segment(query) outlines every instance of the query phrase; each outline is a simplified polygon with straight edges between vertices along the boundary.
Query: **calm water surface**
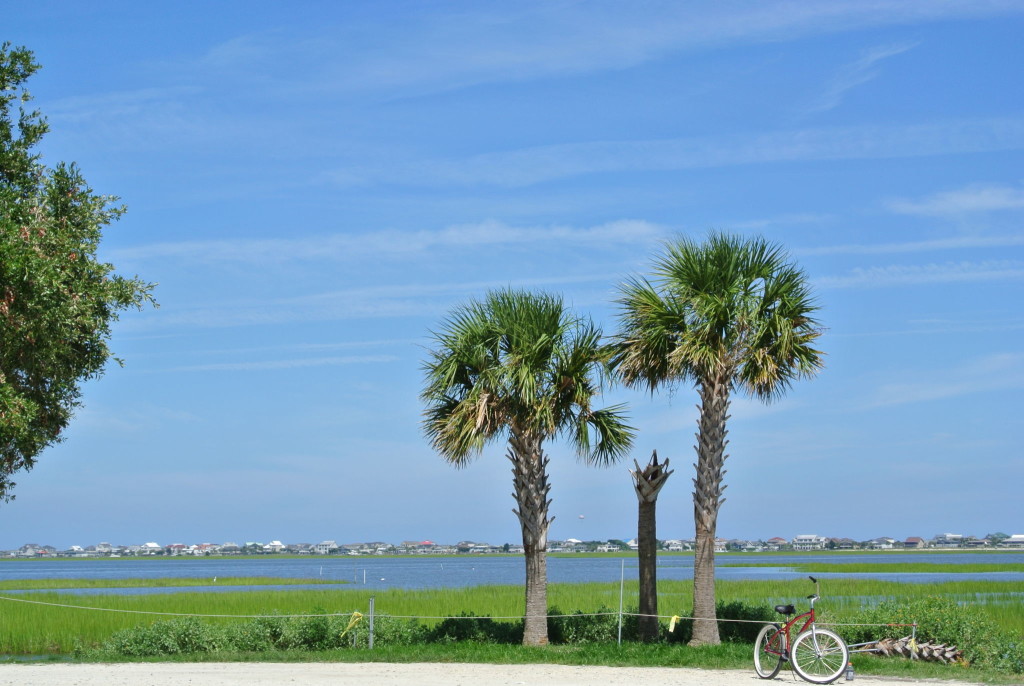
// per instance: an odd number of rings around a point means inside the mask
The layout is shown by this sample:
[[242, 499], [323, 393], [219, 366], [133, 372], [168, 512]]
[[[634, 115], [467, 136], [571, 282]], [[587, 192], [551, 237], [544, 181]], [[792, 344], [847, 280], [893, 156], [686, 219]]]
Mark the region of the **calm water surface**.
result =
[[[110, 589], [75, 590], [76, 593], [130, 593], [207, 592], [248, 590], [297, 589], [307, 586], [218, 586], [213, 579], [229, 577], [282, 577], [298, 579], [344, 581], [368, 589], [409, 588], [452, 588], [498, 584], [523, 585], [526, 576], [522, 556], [472, 557], [468, 556], [387, 558], [365, 557], [300, 558], [149, 558], [33, 560], [0, 560], [0, 580], [77, 578], [97, 579], [185, 577], [211, 580], [207, 586], [178, 588]], [[775, 562], [775, 567], [718, 567], [715, 577], [722, 580], [793, 579], [806, 576], [786, 565], [822, 563], [884, 563], [929, 562], [952, 564], [989, 563], [1024, 564], [1024, 553], [1011, 552], [943, 553], [892, 553], [880, 554], [765, 555], [730, 553], [717, 556], [720, 564]], [[636, 558], [580, 557], [548, 557], [548, 578], [551, 583], [608, 582], [638, 579]], [[820, 573], [821, 578], [860, 578], [913, 583], [935, 583], [953, 580], [1024, 581], [1024, 572], [950, 574], [946, 573], [856, 573]], [[689, 556], [662, 555], [659, 559], [658, 580], [692, 580], [693, 558]]]

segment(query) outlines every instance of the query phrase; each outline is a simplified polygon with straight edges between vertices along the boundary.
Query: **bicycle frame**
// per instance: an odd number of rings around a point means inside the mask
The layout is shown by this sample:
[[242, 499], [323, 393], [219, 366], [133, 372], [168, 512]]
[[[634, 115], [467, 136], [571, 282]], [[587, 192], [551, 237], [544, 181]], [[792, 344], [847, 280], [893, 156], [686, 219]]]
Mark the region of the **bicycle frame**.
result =
[[810, 602], [810, 609], [806, 612], [795, 616], [784, 624], [773, 636], [783, 633], [786, 635], [785, 646], [781, 653], [768, 647], [767, 652], [780, 655], [785, 660], [789, 660], [789, 647], [792, 643], [792, 627], [797, 624], [800, 620], [806, 618], [801, 628], [795, 632], [798, 635], [810, 628], [813, 634], [816, 621], [816, 614], [814, 606], [815, 602], [819, 599], [817, 578], [812, 577], [808, 577], [815, 583], [816, 589], [815, 593], [807, 597]]

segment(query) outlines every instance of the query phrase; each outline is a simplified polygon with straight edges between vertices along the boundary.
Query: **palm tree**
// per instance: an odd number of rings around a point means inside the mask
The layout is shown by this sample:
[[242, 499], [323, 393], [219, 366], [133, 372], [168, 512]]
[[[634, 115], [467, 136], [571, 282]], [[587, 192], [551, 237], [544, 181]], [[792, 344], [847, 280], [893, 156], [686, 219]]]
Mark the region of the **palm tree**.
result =
[[454, 310], [433, 336], [436, 346], [424, 366], [426, 381], [421, 397], [426, 406], [423, 428], [434, 449], [456, 467], [463, 467], [494, 439], [507, 439], [507, 456], [513, 466], [515, 511], [521, 526], [526, 566], [526, 603], [523, 645], [547, 644], [547, 593], [546, 556], [550, 498], [544, 441], [561, 435], [568, 438], [584, 461], [605, 466], [621, 458], [630, 447], [634, 431], [626, 424], [621, 406], [593, 409], [608, 352], [601, 344], [601, 332], [590, 321], [569, 314], [558, 296], [507, 289], [490, 292], [482, 301], [472, 301]]
[[639, 611], [638, 632], [642, 641], [651, 642], [657, 640], [659, 632], [656, 565], [657, 561], [656, 507], [659, 493], [673, 471], [668, 469], [669, 459], [665, 460], [663, 464], [658, 463], [657, 451], [653, 451], [651, 459], [646, 468], [641, 469], [639, 463], [634, 460], [637, 469], [631, 472], [638, 501], [638, 536]]
[[647, 388], [652, 394], [662, 386], [688, 382], [694, 385], [701, 399], [693, 496], [696, 543], [694, 567], [694, 627], [692, 644], [720, 643], [715, 612], [714, 546], [718, 512], [722, 502], [727, 420], [731, 394], [734, 390], [768, 402], [782, 395], [796, 379], [813, 376], [822, 366], [822, 353], [812, 346], [822, 331], [812, 316], [817, 310], [805, 274], [791, 262], [781, 248], [762, 239], [712, 233], [703, 244], [682, 238], [666, 244], [664, 254], [654, 263], [654, 284], [643, 278], [630, 279], [621, 288], [620, 331], [614, 340], [612, 366], [626, 386]]

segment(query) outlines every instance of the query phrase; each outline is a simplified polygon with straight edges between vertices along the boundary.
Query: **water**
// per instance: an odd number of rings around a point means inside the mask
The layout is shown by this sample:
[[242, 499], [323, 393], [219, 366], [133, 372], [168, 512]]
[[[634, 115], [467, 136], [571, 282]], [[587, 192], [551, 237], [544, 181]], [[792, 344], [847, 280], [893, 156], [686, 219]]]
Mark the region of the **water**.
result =
[[[282, 586], [218, 586], [214, 578], [239, 577], [274, 577], [295, 579], [343, 581], [369, 590], [390, 589], [458, 588], [482, 585], [521, 585], [526, 581], [522, 556], [478, 557], [474, 556], [381, 558], [375, 557], [325, 557], [281, 558], [269, 556], [253, 558], [136, 558], [105, 559], [0, 560], [0, 580], [27, 579], [70, 579], [177, 578], [210, 579], [209, 583], [201, 586], [119, 589], [77, 589], [70, 592], [87, 594], [122, 593], [126, 594], [324, 588], [305, 584]], [[786, 565], [822, 563], [877, 563], [930, 562], [950, 564], [985, 563], [1024, 564], [1024, 553], [1008, 552], [946, 553], [898, 552], [883, 554], [766, 555], [731, 553], [717, 556], [720, 564], [772, 562], [775, 567], [717, 567], [716, 578], [724, 580], [798, 579], [807, 575]], [[630, 581], [638, 578], [636, 557], [581, 557], [548, 557], [548, 579], [550, 583], [616, 582], [623, 576]], [[1024, 572], [972, 573], [830, 573], [817, 574], [820, 578], [861, 578], [910, 583], [936, 583], [955, 580], [1024, 581]], [[658, 580], [692, 580], [693, 558], [689, 556], [662, 555], [659, 559]]]

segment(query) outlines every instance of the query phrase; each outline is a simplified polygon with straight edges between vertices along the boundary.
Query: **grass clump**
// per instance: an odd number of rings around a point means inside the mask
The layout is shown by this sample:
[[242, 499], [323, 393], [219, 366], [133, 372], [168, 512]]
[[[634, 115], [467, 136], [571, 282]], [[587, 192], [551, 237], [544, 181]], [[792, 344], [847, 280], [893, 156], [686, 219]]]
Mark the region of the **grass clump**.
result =
[[[963, 653], [963, 659], [967, 664], [1013, 674], [1024, 674], [1024, 639], [1002, 629], [986, 616], [967, 607], [962, 607], [950, 599], [935, 596], [909, 602], [885, 601], [852, 617], [851, 623], [869, 624], [908, 623], [917, 622], [917, 640], [958, 646]], [[899, 638], [910, 633], [909, 627], [884, 626], [856, 627], [842, 628], [845, 640], [850, 644], [875, 640], [886, 637]]]

